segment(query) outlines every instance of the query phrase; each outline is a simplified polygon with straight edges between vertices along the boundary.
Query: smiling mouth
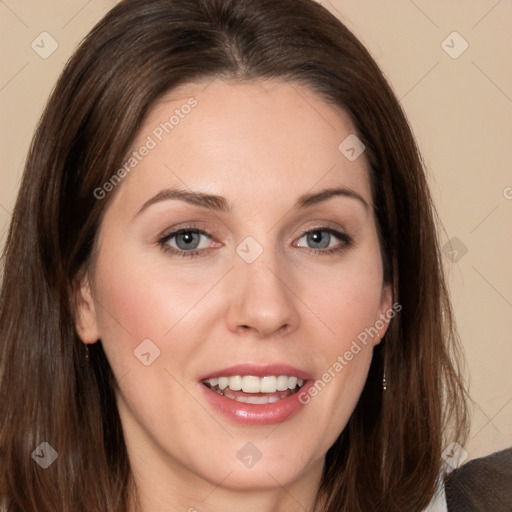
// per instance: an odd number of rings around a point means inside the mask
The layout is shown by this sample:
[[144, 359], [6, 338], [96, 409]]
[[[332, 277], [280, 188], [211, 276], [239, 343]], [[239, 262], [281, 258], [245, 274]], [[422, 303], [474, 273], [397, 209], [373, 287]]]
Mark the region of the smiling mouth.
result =
[[262, 377], [247, 375], [242, 376], [236, 375], [205, 379], [201, 383], [216, 393], [227, 398], [243, 403], [259, 405], [273, 403], [286, 398], [298, 392], [304, 384], [305, 380], [292, 376], [283, 375], [275, 376], [270, 375]]

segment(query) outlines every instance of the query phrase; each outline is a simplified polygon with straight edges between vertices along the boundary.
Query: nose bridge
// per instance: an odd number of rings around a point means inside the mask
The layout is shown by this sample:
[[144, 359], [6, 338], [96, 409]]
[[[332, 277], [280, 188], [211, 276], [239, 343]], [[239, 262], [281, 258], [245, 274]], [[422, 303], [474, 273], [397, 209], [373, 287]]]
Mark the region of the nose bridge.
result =
[[228, 319], [231, 329], [246, 328], [251, 328], [257, 331], [262, 335], [268, 335], [281, 329], [289, 330], [298, 324], [298, 316], [294, 296], [288, 283], [291, 273], [285, 271], [285, 262], [272, 241], [272, 237], [268, 234], [261, 245], [254, 237], [246, 237], [236, 248], [234, 267], [231, 278], [234, 282], [233, 294], [230, 300]]
[[[282, 264], [276, 250], [270, 244], [266, 244], [265, 248], [261, 247], [260, 251], [250, 242], [243, 242], [237, 248], [238, 260], [235, 264], [235, 270], [240, 280], [246, 281], [246, 284], [255, 287], [262, 293], [272, 294], [276, 292], [281, 294], [284, 293], [283, 274], [281, 270]], [[258, 291], [254, 288], [252, 292]]]

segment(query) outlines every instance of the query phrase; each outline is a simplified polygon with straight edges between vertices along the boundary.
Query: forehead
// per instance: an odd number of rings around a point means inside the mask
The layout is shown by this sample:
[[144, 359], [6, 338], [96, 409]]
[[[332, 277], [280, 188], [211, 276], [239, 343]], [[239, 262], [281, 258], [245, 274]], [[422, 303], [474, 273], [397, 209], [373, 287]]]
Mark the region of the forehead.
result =
[[[364, 153], [355, 160], [349, 159], [343, 151], [343, 141], [355, 136], [355, 130], [349, 115], [343, 110], [328, 104], [319, 96], [301, 84], [279, 81], [235, 82], [216, 79], [208, 82], [183, 85], [167, 94], [152, 108], [138, 132], [126, 161], [134, 152], [138, 152], [137, 161], [121, 184], [117, 200], [123, 202], [128, 209], [131, 203], [141, 204], [151, 195], [166, 187], [188, 188], [227, 197], [231, 206], [241, 202], [248, 206], [256, 207], [264, 201], [286, 202], [288, 197], [294, 200], [306, 192], [331, 186], [343, 186], [356, 190], [371, 203], [368, 167]], [[151, 149], [142, 151], [145, 146]]]

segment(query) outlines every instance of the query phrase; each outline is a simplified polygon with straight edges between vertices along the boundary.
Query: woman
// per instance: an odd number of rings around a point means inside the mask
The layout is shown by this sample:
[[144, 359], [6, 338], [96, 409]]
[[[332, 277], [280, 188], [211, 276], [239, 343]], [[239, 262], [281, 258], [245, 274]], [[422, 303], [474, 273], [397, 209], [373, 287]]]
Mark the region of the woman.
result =
[[454, 440], [463, 444], [467, 430], [464, 388], [458, 371], [458, 342], [441, 265], [434, 210], [418, 151], [402, 110], [373, 59], [349, 31], [321, 5], [309, 0], [123, 0], [93, 29], [67, 65], [49, 101], [32, 144], [6, 244], [1, 300], [1, 494], [9, 511], [165, 511], [192, 510], [421, 511], [432, 501], [440, 480], [443, 449]]

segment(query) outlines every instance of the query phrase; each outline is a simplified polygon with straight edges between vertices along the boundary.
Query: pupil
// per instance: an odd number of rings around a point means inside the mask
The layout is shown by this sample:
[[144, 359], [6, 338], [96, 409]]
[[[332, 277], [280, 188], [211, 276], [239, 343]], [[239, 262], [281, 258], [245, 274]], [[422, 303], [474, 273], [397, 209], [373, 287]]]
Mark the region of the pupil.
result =
[[[177, 236], [177, 240], [176, 241], [177, 244], [181, 249], [186, 248], [184, 249], [190, 248], [192, 243], [193, 244], [195, 240], [197, 242], [198, 237], [198, 233], [189, 232], [185, 232]], [[184, 242], [184, 246], [180, 247], [180, 241]]]
[[[310, 237], [310, 241], [311, 241], [316, 244], [320, 244], [321, 247], [324, 248], [328, 246], [328, 238], [329, 234], [327, 232], [321, 231], [315, 231], [311, 233]], [[322, 242], [322, 238], [323, 234], [327, 235], [325, 238], [324, 242]]]

